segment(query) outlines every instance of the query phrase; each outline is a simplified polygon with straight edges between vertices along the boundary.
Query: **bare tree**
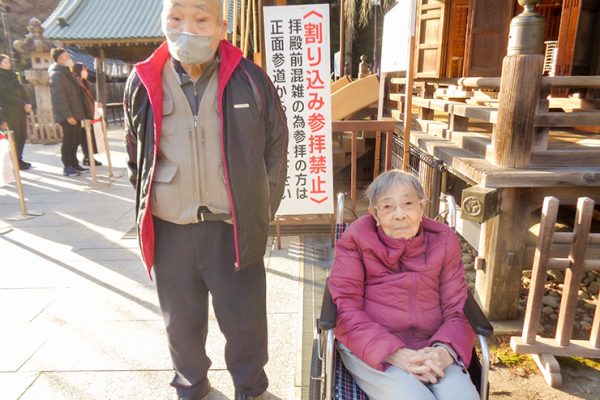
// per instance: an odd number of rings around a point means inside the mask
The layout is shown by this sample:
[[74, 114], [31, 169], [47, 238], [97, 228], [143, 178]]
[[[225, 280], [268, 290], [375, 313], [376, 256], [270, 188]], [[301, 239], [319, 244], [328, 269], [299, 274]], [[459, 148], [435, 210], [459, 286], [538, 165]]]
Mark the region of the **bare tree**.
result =
[[[353, 39], [356, 33], [356, 22], [362, 28], [368, 24], [373, 7], [372, 0], [339, 0], [341, 1], [345, 1], [346, 19], [346, 31], [348, 36]], [[380, 0], [383, 11], [384, 14], [396, 4], [396, 0]]]

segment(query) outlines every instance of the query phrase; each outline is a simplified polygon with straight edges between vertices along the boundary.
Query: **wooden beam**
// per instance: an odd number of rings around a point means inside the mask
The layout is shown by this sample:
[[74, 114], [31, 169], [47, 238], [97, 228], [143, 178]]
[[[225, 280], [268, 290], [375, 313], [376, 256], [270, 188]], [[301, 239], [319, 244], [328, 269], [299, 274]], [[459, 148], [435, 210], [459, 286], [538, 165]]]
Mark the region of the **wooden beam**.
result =
[[586, 250], [592, 218], [592, 211], [594, 207], [594, 201], [588, 197], [579, 199], [576, 212], [574, 232], [576, 236], [571, 248], [569, 259], [573, 264], [566, 270], [564, 286], [562, 299], [558, 316], [556, 337], [557, 343], [561, 346], [565, 346], [570, 343], [577, 304], [578, 292], [584, 270], [584, 265], [586, 254]]
[[414, 74], [415, 43], [415, 38], [414, 34], [410, 36], [409, 43], [409, 56], [406, 80], [404, 108], [403, 119], [403, 147], [402, 170], [407, 171], [409, 170], [410, 153], [410, 139], [412, 115], [413, 82]]
[[[555, 232], [553, 236], [553, 243], [573, 243], [576, 235], [572, 232]], [[590, 233], [588, 236], [588, 244], [600, 244], [600, 233]]]
[[537, 113], [535, 116], [535, 126], [565, 127], [580, 126], [600, 126], [600, 112], [586, 111], [579, 112], [568, 113], [556, 112], [547, 112]]
[[232, 40], [232, 44], [237, 47], [237, 43], [238, 31], [237, 29], [238, 25], [239, 12], [238, 8], [238, 4], [237, 0], [233, 0], [233, 13]]
[[553, 77], [543, 77], [542, 81], [544, 85], [549, 85], [553, 87], [583, 88], [600, 88], [600, 76], [555, 76]]
[[554, 338], [545, 338], [537, 336], [535, 343], [531, 344], [524, 343], [521, 337], [511, 337], [511, 347], [515, 352], [523, 354], [538, 354], [543, 353], [552, 354], [558, 356], [575, 357], [596, 358], [600, 358], [600, 349], [592, 346], [588, 340], [573, 340], [566, 346], [558, 346], [556, 343]]
[[537, 334], [537, 328], [540, 318], [543, 304], [542, 300], [544, 293], [548, 264], [556, 220], [558, 212], [559, 200], [553, 197], [547, 197], [544, 202], [542, 210], [542, 217], [540, 223], [540, 233], [535, 253], [532, 275], [523, 327], [522, 339], [525, 343], [530, 344], [534, 342]]
[[529, 167], [546, 167], [550, 166], [557, 167], [561, 166], [568, 167], [580, 166], [583, 167], [596, 167], [600, 166], [600, 148], [595, 148], [591, 147], [578, 149], [567, 148], [559, 150], [550, 150], [536, 151], [532, 152]]
[[[552, 265], [551, 269], [557, 269], [561, 270], [569, 267], [571, 263], [569, 259], [567, 258], [570, 248], [569, 244], [563, 243], [557, 243], [553, 241], [550, 253], [550, 258], [548, 262]], [[588, 243], [588, 247], [587, 251], [589, 260], [584, 263], [584, 270], [589, 271], [594, 270], [598, 270], [598, 259], [600, 259], [600, 245]], [[523, 264], [524, 270], [529, 270], [533, 264], [533, 260], [535, 255], [535, 245], [528, 243], [525, 248], [525, 252]]]
[[[556, 270], [567, 270], [573, 267], [574, 263], [572, 262], [570, 258], [551, 258], [548, 262], [549, 268]], [[600, 260], [583, 260], [581, 263], [583, 271], [600, 271]]]
[[551, 97], [549, 100], [549, 108], [561, 108], [565, 110], [581, 109], [584, 110], [600, 110], [600, 100], [596, 99], [588, 99], [569, 97], [570, 98]]
[[107, 88], [106, 80], [106, 76], [104, 73], [104, 66], [105, 54], [104, 49], [101, 48], [99, 57], [96, 60], [96, 101], [102, 105], [106, 104], [107, 96], [106, 90]]
[[556, 388], [562, 386], [562, 376], [560, 372], [560, 365], [554, 356], [550, 354], [544, 353], [539, 354], [532, 354], [532, 357], [543, 375], [545, 380], [551, 387]]
[[[425, 82], [442, 85], [453, 85], [466, 87], [479, 88], [500, 89], [501, 77], [461, 77], [459, 78], [417, 78], [416, 82]], [[554, 77], [542, 77], [542, 85], [548, 85], [552, 87], [590, 88], [600, 88], [600, 76], [556, 76]]]
[[[413, 97], [413, 105], [423, 108], [442, 112], [451, 113], [462, 117], [475, 119], [481, 121], [489, 123], [497, 123], [498, 108], [483, 106], [479, 106], [439, 99], [429, 99], [421, 97]], [[428, 118], [422, 118], [425, 119], [432, 119], [432, 117]]]
[[345, 120], [341, 121], [332, 121], [332, 129], [334, 132], [345, 131], [370, 131], [374, 132], [379, 131], [393, 131], [397, 125], [397, 121], [393, 120]]

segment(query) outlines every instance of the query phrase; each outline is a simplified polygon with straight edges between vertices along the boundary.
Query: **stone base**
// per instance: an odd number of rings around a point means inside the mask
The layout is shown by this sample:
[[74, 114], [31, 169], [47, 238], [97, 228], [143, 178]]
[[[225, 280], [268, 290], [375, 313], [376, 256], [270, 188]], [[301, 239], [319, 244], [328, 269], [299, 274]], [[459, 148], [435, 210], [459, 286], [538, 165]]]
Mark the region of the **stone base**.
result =
[[55, 123], [51, 115], [47, 113], [31, 113], [27, 118], [27, 127], [29, 142], [33, 144], [54, 144], [62, 142], [62, 127]]

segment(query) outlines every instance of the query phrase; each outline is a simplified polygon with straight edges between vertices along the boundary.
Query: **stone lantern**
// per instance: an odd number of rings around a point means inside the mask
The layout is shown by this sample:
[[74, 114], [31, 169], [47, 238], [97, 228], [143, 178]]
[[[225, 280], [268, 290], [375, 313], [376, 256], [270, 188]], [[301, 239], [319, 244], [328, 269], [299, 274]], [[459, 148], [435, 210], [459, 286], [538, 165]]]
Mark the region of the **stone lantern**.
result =
[[62, 47], [61, 42], [49, 40], [43, 36], [44, 30], [39, 19], [35, 18], [31, 18], [27, 28], [29, 32], [23, 40], [18, 40], [14, 42], [14, 49], [23, 56], [31, 59], [32, 69], [25, 71], [25, 78], [34, 86], [36, 101], [36, 111], [28, 116], [27, 123], [28, 135], [32, 143], [42, 143], [46, 144], [55, 143], [61, 140], [62, 136], [62, 128], [54, 122], [49, 82], [49, 77], [48, 68], [53, 61], [50, 54], [51, 49], [57, 47]]

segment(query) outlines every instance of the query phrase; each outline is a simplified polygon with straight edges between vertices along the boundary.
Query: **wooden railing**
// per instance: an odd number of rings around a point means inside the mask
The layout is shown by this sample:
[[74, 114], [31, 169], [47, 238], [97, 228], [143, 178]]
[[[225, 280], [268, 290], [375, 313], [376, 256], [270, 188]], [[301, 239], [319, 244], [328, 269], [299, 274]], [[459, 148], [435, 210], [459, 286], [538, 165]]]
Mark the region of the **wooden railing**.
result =
[[333, 121], [332, 126], [334, 132], [352, 132], [351, 157], [351, 188], [350, 192], [351, 202], [351, 209], [356, 212], [357, 172], [357, 138], [359, 132], [376, 132], [374, 176], [378, 174], [380, 159], [381, 133], [385, 134], [385, 154], [384, 165], [386, 170], [391, 168], [392, 142], [392, 135], [398, 121], [390, 120], [345, 120], [343, 121]]
[[[531, 284], [526, 311], [522, 336], [511, 338], [511, 348], [518, 353], [531, 354], [542, 372], [548, 384], [556, 388], [562, 384], [560, 368], [554, 356], [577, 356], [591, 358], [600, 358], [600, 307], [596, 306], [596, 309], [589, 340], [572, 340], [579, 288], [585, 271], [593, 270], [600, 271], [600, 259], [586, 259], [586, 250], [590, 243], [600, 243], [600, 233], [589, 233], [594, 209], [594, 201], [589, 198], [580, 198], [577, 205], [574, 230], [570, 233], [555, 233], [554, 229], [558, 212], [559, 202], [555, 197], [546, 197], [543, 206], [539, 238], [534, 259]], [[555, 338], [544, 338], [537, 335], [543, 305], [544, 289], [548, 269], [559, 270], [566, 270], [564, 286], [558, 317], [556, 333]], [[552, 243], [571, 243], [571, 249], [568, 258], [550, 258]]]
[[[476, 105], [463, 102], [434, 98], [433, 85], [457, 85], [465, 88], [488, 89], [500, 89], [501, 78], [466, 77], [423, 81], [425, 86], [421, 96], [414, 97], [412, 101], [414, 106], [420, 108], [417, 124], [421, 130], [433, 135], [452, 140], [462, 147], [491, 162], [497, 162], [487, 143], [497, 146], [505, 145], [502, 134], [495, 139], [499, 115], [499, 110], [497, 102], [490, 105]], [[558, 166], [583, 164], [588, 165], [600, 165], [597, 148], [578, 148], [578, 156], [574, 159], [572, 151], [568, 149], [548, 148], [549, 133], [550, 129], [561, 129], [569, 127], [600, 127], [600, 110], [582, 110], [575, 112], [551, 112], [548, 97], [553, 88], [600, 88], [600, 76], [562, 76], [560, 77], [542, 77], [538, 103], [533, 120], [534, 131], [530, 139], [527, 132], [519, 132], [523, 139], [532, 141], [527, 154], [521, 154], [521, 165], [536, 167]], [[472, 129], [473, 124], [491, 124], [487, 138]], [[448, 123], [439, 121], [435, 117], [435, 112], [448, 114]], [[523, 129], [517, 126], [512, 129]]]
[[51, 112], [47, 111], [45, 112], [29, 113], [26, 118], [28, 136], [30, 143], [41, 144], [52, 144], [59, 143], [61, 140], [63, 135], [61, 126], [56, 123], [55, 122]]

